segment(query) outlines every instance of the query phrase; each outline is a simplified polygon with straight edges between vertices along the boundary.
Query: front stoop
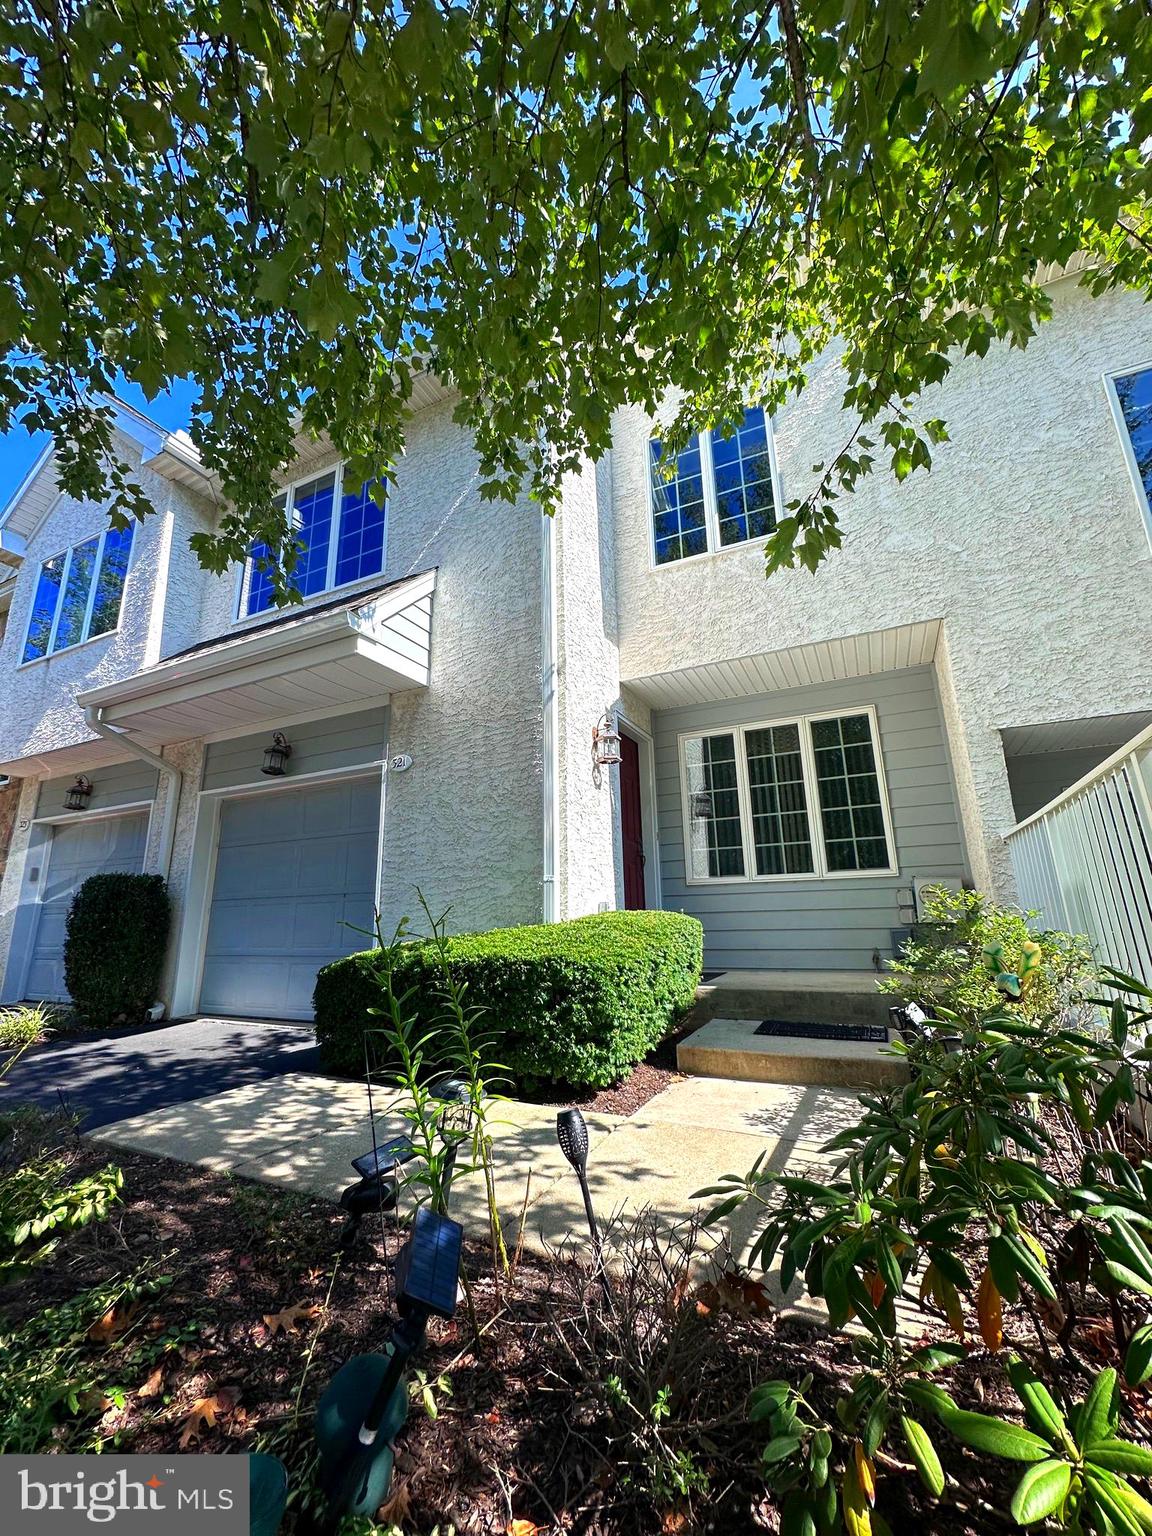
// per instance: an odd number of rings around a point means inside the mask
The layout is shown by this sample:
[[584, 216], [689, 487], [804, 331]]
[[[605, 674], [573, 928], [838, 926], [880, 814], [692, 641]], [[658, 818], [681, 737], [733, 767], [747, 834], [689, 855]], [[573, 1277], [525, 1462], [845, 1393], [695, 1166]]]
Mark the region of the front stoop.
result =
[[908, 1079], [904, 1059], [888, 1054], [883, 1044], [844, 1040], [815, 1039], [756, 1035], [756, 1019], [715, 1018], [681, 1041], [677, 1050], [678, 1070], [691, 1075], [759, 1082], [811, 1084], [834, 1087], [897, 1087]]
[[877, 991], [878, 974], [872, 971], [769, 970], [751, 971], [734, 970], [717, 974], [698, 988], [691, 1021], [701, 1023], [712, 1019], [757, 1020], [772, 1019], [789, 1022], [825, 1022], [841, 1024], [888, 1025], [890, 1009], [895, 999]]

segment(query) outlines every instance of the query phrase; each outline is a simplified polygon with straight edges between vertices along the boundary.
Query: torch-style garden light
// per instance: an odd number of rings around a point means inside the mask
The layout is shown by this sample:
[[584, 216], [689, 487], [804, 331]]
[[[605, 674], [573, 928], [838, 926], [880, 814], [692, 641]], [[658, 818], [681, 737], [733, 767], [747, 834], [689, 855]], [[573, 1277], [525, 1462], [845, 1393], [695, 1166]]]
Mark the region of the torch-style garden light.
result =
[[574, 1107], [558, 1113], [556, 1125], [558, 1142], [564, 1156], [576, 1172], [579, 1180], [589, 1227], [597, 1255], [600, 1253], [600, 1235], [592, 1205], [586, 1170], [589, 1141], [587, 1126], [581, 1111]]

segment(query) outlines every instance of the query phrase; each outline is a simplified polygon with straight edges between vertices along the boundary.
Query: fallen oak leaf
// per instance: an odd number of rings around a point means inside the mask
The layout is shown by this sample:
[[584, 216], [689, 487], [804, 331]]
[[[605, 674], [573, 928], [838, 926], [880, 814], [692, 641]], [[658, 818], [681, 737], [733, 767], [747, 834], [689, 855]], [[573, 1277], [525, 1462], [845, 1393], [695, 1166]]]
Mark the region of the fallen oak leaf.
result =
[[178, 1447], [184, 1451], [194, 1440], [199, 1441], [202, 1431], [216, 1427], [219, 1418], [228, 1414], [234, 1405], [231, 1395], [225, 1392], [219, 1392], [210, 1396], [201, 1397], [194, 1402], [184, 1423]]
[[161, 1365], [156, 1367], [136, 1393], [136, 1397], [144, 1399], [158, 1396], [162, 1393], [164, 1381], [164, 1367]]
[[263, 1315], [263, 1321], [271, 1338], [281, 1331], [294, 1335], [298, 1330], [298, 1324], [303, 1320], [312, 1318], [320, 1314], [323, 1309], [319, 1304], [297, 1303], [276, 1313]]
[[130, 1325], [138, 1309], [138, 1303], [134, 1302], [125, 1307], [115, 1303], [89, 1328], [87, 1336], [90, 1341], [107, 1344], [125, 1332]]

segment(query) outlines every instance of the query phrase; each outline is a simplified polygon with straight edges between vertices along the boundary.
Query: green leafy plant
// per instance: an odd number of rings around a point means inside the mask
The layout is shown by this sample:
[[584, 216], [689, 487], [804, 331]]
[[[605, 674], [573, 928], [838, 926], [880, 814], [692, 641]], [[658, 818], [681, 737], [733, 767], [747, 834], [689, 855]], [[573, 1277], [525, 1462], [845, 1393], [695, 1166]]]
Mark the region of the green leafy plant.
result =
[[[426, 1030], [438, 1025], [445, 1008], [445, 965], [454, 985], [466, 988], [468, 1006], [484, 1011], [503, 1070], [519, 1085], [548, 1081], [600, 1087], [614, 1083], [657, 1044], [681, 1013], [692, 1005], [702, 966], [702, 926], [690, 916], [661, 912], [613, 912], [557, 923], [454, 936], [434, 943], [404, 943], [386, 961], [390, 984]], [[316, 1035], [326, 1070], [353, 1076], [363, 1070], [363, 1036], [373, 1008], [379, 1007], [384, 974], [378, 952], [370, 951], [334, 962], [319, 973], [315, 991]]]
[[939, 1410], [941, 1424], [968, 1448], [1005, 1460], [1028, 1464], [1011, 1498], [1011, 1514], [1019, 1525], [1030, 1525], [1049, 1519], [1067, 1530], [1093, 1530], [1104, 1536], [1152, 1531], [1152, 1505], [1132, 1485], [1129, 1479], [1152, 1477], [1152, 1450], [1120, 1437], [1118, 1377], [1111, 1367], [1100, 1372], [1085, 1399], [1065, 1414], [1036, 1374], [1019, 1358], [1008, 1363], [1007, 1373], [1023, 1406], [1028, 1428], [990, 1415], [948, 1407]]
[[1084, 1023], [1093, 1015], [1087, 1005], [1099, 986], [1099, 974], [1086, 939], [1051, 931], [1035, 932], [1031, 924], [1037, 915], [1001, 905], [977, 891], [929, 887], [924, 894], [924, 910], [914, 938], [906, 942], [899, 957], [888, 962], [888, 974], [879, 981], [880, 990], [920, 1004], [931, 1014], [957, 1015], [969, 1021], [998, 1008], [1006, 996], [1016, 1004], [1019, 1016], [1026, 1019], [1061, 1018], [1067, 1010]]
[[51, 1257], [63, 1235], [105, 1218], [119, 1196], [123, 1181], [121, 1170], [112, 1166], [75, 1180], [69, 1180], [66, 1164], [59, 1158], [41, 1158], [0, 1175], [0, 1284], [12, 1280]]
[[88, 1025], [100, 1027], [116, 1023], [139, 1024], [148, 1008], [155, 1003], [167, 947], [171, 914], [166, 885], [159, 875], [109, 873], [90, 876], [77, 890], [69, 910], [64, 951], [65, 983], [78, 1015]]
[[42, 1003], [27, 1003], [0, 1009], [0, 1050], [19, 1052], [45, 1037], [56, 1022], [59, 1011], [50, 1004]]
[[835, 1441], [830, 1428], [805, 1398], [814, 1378], [807, 1374], [797, 1385], [778, 1380], [760, 1383], [749, 1397], [748, 1411], [751, 1422], [762, 1425], [768, 1434], [762, 1457], [766, 1482], [781, 1501], [780, 1529], [784, 1536], [807, 1534], [825, 1536], [837, 1529], [839, 1496], [832, 1466]]

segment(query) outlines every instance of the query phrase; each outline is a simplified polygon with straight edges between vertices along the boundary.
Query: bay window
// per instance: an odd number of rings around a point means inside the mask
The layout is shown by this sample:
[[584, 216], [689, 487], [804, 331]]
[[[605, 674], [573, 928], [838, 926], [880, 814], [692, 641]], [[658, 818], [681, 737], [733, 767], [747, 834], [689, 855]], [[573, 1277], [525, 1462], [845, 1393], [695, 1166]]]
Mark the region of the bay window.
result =
[[741, 420], [723, 428], [696, 433], [673, 461], [664, 464], [662, 442], [654, 437], [649, 443], [649, 477], [654, 561], [660, 565], [765, 537], [776, 527], [777, 499], [769, 421], [761, 406], [747, 408]]
[[685, 820], [685, 870], [687, 881], [825, 878], [843, 875], [896, 872], [892, 832], [880, 761], [875, 716], [871, 708], [841, 714], [808, 716], [679, 737]]
[[125, 582], [132, 548], [134, 524], [124, 529], [108, 529], [43, 562], [39, 571], [21, 661], [28, 663], [114, 631], [118, 626]]
[[[294, 483], [277, 496], [274, 504], [295, 532], [301, 546], [292, 575], [292, 581], [304, 598], [383, 573], [387, 540], [385, 510], [372, 497], [373, 481], [357, 486], [344, 480], [343, 465]], [[274, 598], [268, 545], [257, 542], [251, 550], [241, 591], [240, 616], [248, 617], [271, 609]]]

